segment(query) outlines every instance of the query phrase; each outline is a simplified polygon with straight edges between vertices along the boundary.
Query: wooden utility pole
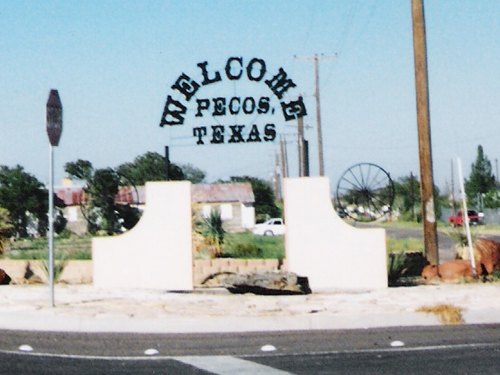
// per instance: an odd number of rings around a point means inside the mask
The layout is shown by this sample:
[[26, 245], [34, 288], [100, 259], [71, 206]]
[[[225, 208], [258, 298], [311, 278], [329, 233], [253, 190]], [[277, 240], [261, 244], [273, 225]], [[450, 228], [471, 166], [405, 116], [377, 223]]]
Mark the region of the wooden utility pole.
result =
[[275, 154], [275, 158], [274, 179], [274, 192], [276, 199], [280, 201], [282, 200], [281, 187], [281, 180], [282, 178], [280, 174], [280, 159], [279, 154], [277, 151]]
[[324, 176], [324, 161], [323, 146], [323, 142], [321, 122], [320, 95], [319, 82], [319, 65], [318, 56], [316, 53], [314, 56], [315, 88], [316, 108], [317, 129], [318, 149], [319, 171], [319, 176]]
[[319, 176], [324, 176], [324, 163], [323, 140], [322, 134], [321, 115], [320, 97], [319, 78], [319, 59], [331, 58], [335, 58], [337, 55], [328, 56], [321, 54], [316, 54], [312, 56], [307, 56], [303, 57], [295, 56], [298, 60], [300, 58], [308, 60], [313, 60], [314, 64], [315, 87], [316, 111], [317, 133], [318, 150], [319, 172]]
[[288, 177], [288, 162], [285, 139], [282, 136], [280, 139], [280, 145], [281, 165], [281, 172], [282, 178], [284, 178]]
[[455, 192], [454, 175], [454, 171], [453, 160], [451, 160], [451, 191], [452, 207], [452, 211], [454, 216], [456, 213], [456, 206], [455, 195], [454, 190]]
[[298, 155], [299, 173], [299, 177], [303, 177], [305, 175], [304, 168], [304, 129], [303, 118], [299, 116], [298, 121], [298, 137], [297, 141], [298, 147]]
[[412, 0], [413, 39], [415, 72], [417, 111], [417, 118], [419, 149], [421, 184], [421, 204], [424, 235], [425, 255], [429, 262], [433, 265], [439, 264], [439, 260], [437, 234], [437, 226], [435, 212], [432, 160], [430, 125], [429, 100], [428, 80], [426, 46], [425, 23], [423, 0]]

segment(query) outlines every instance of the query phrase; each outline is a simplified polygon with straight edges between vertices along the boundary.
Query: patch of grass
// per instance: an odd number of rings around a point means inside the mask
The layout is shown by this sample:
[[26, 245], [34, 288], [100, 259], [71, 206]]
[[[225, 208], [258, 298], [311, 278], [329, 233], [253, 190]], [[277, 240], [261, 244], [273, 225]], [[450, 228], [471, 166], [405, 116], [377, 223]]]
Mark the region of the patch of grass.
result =
[[[86, 260], [91, 259], [91, 236], [86, 236], [82, 237], [76, 236], [72, 236], [68, 238], [55, 238], [54, 245], [54, 256], [56, 260]], [[43, 259], [47, 257], [48, 251], [48, 240], [44, 238], [38, 238], [34, 239], [26, 239], [18, 240], [9, 244], [4, 256], [5, 258], [19, 260]]]
[[285, 257], [284, 242], [284, 236], [257, 236], [250, 232], [245, 232], [243, 233], [227, 233], [225, 239], [223, 251], [223, 256], [238, 258], [274, 259], [282, 259]]
[[424, 244], [423, 239], [413, 238], [411, 237], [403, 239], [398, 239], [387, 237], [386, 245], [388, 254], [395, 253], [419, 252], [421, 252], [424, 248]]
[[418, 229], [422, 227], [422, 223], [419, 223], [415, 221], [398, 220], [396, 221], [390, 221], [378, 223], [383, 227], [397, 228], [408, 229]]
[[449, 325], [459, 324], [463, 324], [464, 320], [462, 314], [462, 309], [458, 307], [452, 305], [446, 304], [440, 304], [432, 306], [423, 306], [417, 309], [416, 312], [431, 313], [436, 315], [441, 323]]

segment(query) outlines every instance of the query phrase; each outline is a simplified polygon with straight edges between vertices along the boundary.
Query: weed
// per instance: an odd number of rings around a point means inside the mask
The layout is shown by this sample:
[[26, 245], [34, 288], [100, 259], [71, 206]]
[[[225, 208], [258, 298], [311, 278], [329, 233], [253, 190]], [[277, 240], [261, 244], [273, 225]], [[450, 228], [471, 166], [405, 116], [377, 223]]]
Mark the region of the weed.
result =
[[[54, 261], [53, 274], [54, 278], [54, 282], [57, 282], [61, 276], [68, 262], [66, 258], [61, 258], [63, 259], [56, 260]], [[50, 268], [48, 259], [46, 258], [42, 258], [41, 262], [42, 269], [48, 281], [49, 278], [49, 268]]]
[[462, 314], [462, 309], [458, 307], [452, 305], [446, 304], [440, 304], [432, 306], [423, 306], [417, 309], [416, 312], [431, 313], [436, 315], [441, 323], [449, 325], [458, 324], [463, 324], [464, 320]]

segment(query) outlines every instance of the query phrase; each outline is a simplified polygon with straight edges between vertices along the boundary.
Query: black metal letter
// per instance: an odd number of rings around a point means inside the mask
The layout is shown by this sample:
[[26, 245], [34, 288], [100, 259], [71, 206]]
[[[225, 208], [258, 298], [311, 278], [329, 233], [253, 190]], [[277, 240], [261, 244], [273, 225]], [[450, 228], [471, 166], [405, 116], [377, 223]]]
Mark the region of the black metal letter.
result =
[[197, 117], [201, 117], [203, 116], [202, 111], [209, 109], [210, 103], [209, 99], [197, 99], [197, 112], [195, 116]]
[[215, 73], [214, 77], [210, 78], [209, 78], [208, 74], [207, 69], [208, 62], [206, 61], [201, 63], [197, 64], [200, 68], [202, 71], [203, 76], [204, 80], [203, 79], [202, 85], [206, 85], [217, 82], [221, 81], [221, 77], [219, 72], [217, 70]]
[[303, 101], [303, 99], [301, 96], [295, 101], [291, 101], [287, 103], [281, 101], [281, 105], [284, 117], [286, 121], [297, 119], [303, 117], [307, 115], [306, 108]]
[[202, 126], [204, 127], [197, 127], [193, 128], [193, 136], [198, 137], [197, 144], [198, 145], [203, 145], [204, 143], [202, 139], [202, 137], [207, 135], [207, 131], [206, 127]]
[[178, 78], [174, 85], [171, 86], [172, 89], [177, 90], [184, 95], [187, 101], [189, 101], [195, 93], [196, 93], [200, 86], [199, 84], [188, 76], [186, 74], [182, 73]]
[[[229, 110], [231, 115], [234, 115], [239, 113], [241, 107], [240, 102], [240, 98], [238, 97], [232, 97], [229, 103]], [[236, 107], [234, 104], [235, 102], [237, 105]]]
[[231, 137], [228, 142], [229, 143], [238, 143], [245, 142], [242, 135], [242, 132], [245, 126], [243, 125], [232, 125], [228, 127], [231, 129]]
[[[241, 78], [243, 72], [242, 67], [243, 69], [243, 61], [242, 57], [230, 57], [227, 61], [225, 69], [226, 75], [230, 80], [237, 80]], [[231, 72], [232, 66], [232, 62], [235, 61], [239, 63], [239, 73], [235, 75], [234, 76]]]
[[184, 116], [186, 112], [187, 108], [181, 102], [174, 99], [169, 95], [167, 98], [164, 110], [160, 124], [161, 128], [165, 125], [182, 125], [184, 122]]
[[259, 99], [257, 112], [260, 114], [265, 114], [269, 112], [270, 106], [270, 98], [268, 97], [262, 97]]
[[224, 143], [224, 126], [220, 125], [214, 125], [216, 126], [211, 126], [212, 130], [212, 138], [211, 143], [216, 144]]
[[[254, 81], [261, 81], [262, 79], [266, 73], [266, 65], [264, 60], [263, 59], [253, 58], [248, 64], [246, 69], [249, 80]], [[254, 71], [254, 65], [257, 64], [261, 66], [258, 69], [259, 74], [255, 76], [251, 73]]]
[[264, 130], [264, 141], [269, 142], [271, 142], [275, 140], [276, 136], [275, 124], [266, 124]]
[[252, 128], [247, 139], [247, 142], [261, 142], [260, 133], [256, 124], [252, 125]]
[[213, 98], [212, 100], [214, 104], [214, 110], [212, 114], [214, 116], [224, 116], [226, 113], [226, 99], [223, 97], [216, 97], [218, 98]]
[[289, 88], [296, 87], [296, 85], [291, 79], [287, 78], [287, 73], [280, 67], [278, 74], [274, 76], [271, 80], [266, 80], [265, 82], [268, 86], [280, 100]]

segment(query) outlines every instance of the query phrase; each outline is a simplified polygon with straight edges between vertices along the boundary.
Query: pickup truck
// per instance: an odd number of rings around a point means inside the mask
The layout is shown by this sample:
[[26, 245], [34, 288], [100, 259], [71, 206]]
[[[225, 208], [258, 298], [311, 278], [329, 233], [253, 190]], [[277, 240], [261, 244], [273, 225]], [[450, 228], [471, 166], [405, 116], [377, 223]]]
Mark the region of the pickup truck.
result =
[[[482, 223], [483, 218], [481, 214], [474, 210], [468, 210], [468, 214], [469, 222], [472, 225], [477, 225]], [[462, 211], [459, 211], [454, 215], [449, 216], [448, 221], [453, 227], [459, 226], [463, 225], [463, 221], [464, 219]]]

